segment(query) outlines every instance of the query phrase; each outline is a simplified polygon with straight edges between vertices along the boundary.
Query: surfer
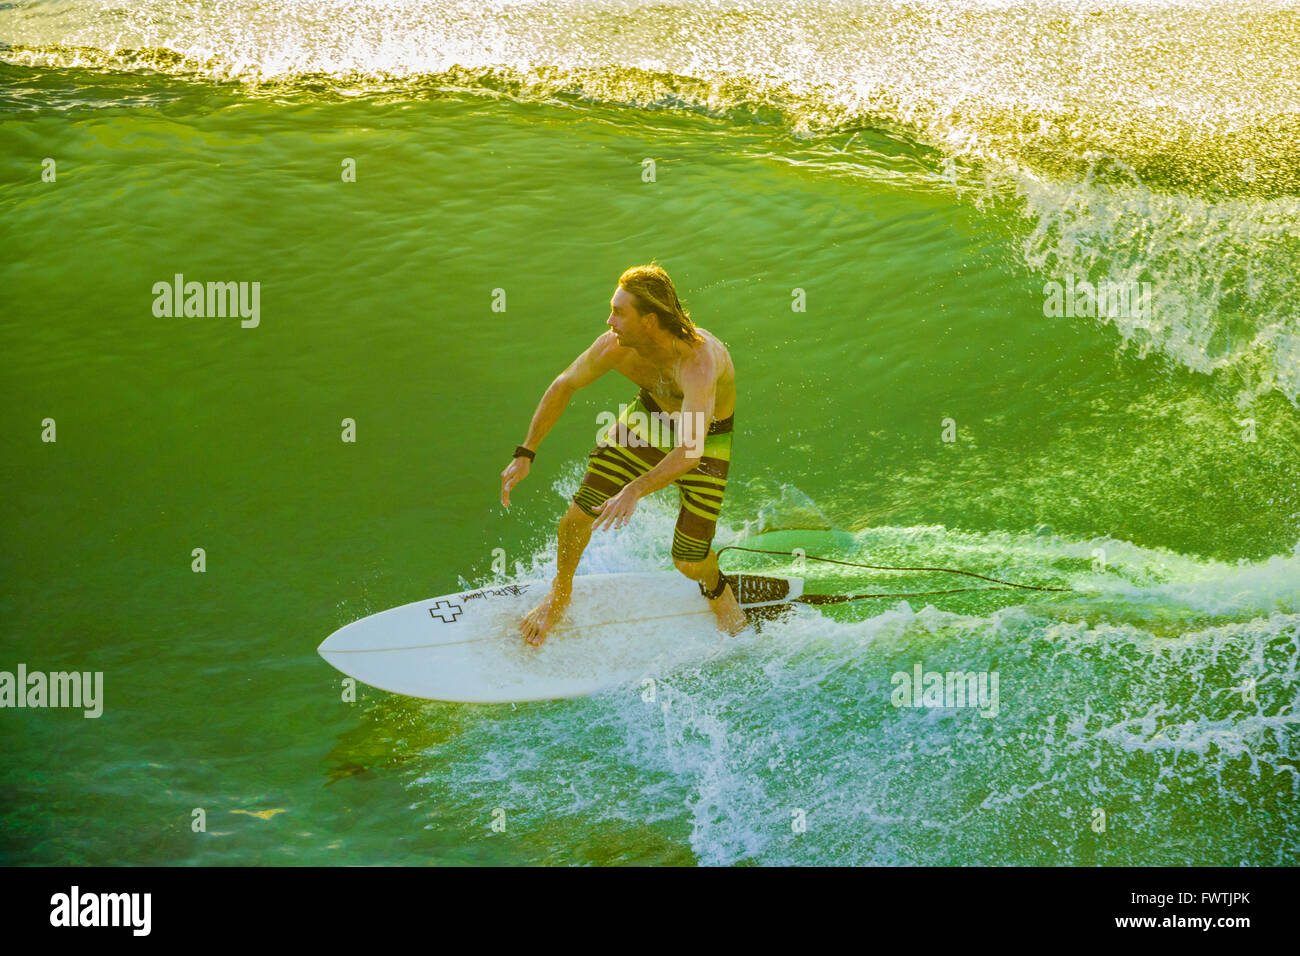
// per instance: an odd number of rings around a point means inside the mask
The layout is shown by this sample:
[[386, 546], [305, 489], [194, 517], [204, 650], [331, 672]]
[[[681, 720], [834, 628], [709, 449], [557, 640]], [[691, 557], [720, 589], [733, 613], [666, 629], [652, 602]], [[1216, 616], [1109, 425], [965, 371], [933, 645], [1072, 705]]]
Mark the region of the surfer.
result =
[[502, 475], [501, 503], [508, 508], [510, 490], [527, 476], [538, 445], [558, 420], [574, 393], [614, 369], [641, 387], [634, 403], [625, 407], [589, 454], [586, 473], [558, 527], [558, 570], [548, 595], [520, 621], [520, 632], [527, 643], [541, 645], [570, 602], [574, 572], [593, 531], [626, 527], [640, 498], [676, 483], [681, 501], [671, 552], [677, 570], [699, 584], [724, 633], [736, 634], [747, 625], [730, 581], [721, 571], [711, 545], [724, 494], [731, 453], [735, 398], [735, 369], [728, 351], [720, 340], [692, 322], [665, 270], [653, 264], [629, 269], [619, 279], [604, 332], [547, 388], [534, 414], [525, 440]]

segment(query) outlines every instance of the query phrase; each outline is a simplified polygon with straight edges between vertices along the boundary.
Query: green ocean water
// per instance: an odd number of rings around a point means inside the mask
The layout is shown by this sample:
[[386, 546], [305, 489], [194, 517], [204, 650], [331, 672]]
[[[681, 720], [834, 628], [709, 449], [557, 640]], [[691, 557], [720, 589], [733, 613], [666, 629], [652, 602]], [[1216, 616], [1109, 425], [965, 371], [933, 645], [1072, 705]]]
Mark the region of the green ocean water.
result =
[[[1297, 703], [1300, 689], [1300, 343], [1295, 10], [1292, 6], [821, 4], [797, 14], [749, 4], [289, 5], [43, 2], [0, 6], [0, 419], [0, 670], [103, 671], [104, 711], [0, 709], [0, 860], [6, 864], [1295, 864], [1300, 841]], [[610, 375], [576, 396], [505, 512], [498, 480], [545, 387], [602, 329], [618, 274], [654, 258], [669, 271], [695, 321], [729, 344], [739, 387], [732, 471], [716, 547], [792, 530], [811, 553], [862, 563], [951, 567], [1073, 591], [890, 598], [792, 615], [739, 656], [666, 675], [652, 704], [634, 687], [582, 700], [488, 707], [416, 701], [363, 687], [354, 703], [314, 648], [337, 627], [376, 611], [466, 586], [552, 574], [555, 529], [605, 412], [637, 390]], [[667, 569], [676, 502], [665, 492], [642, 503], [633, 527], [594, 538], [579, 573]], [[928, 668], [1000, 673], [1001, 712], [891, 706], [891, 674]], [[260, 284], [258, 325], [230, 316], [157, 316], [153, 288], [176, 277]], [[1046, 282], [1151, 282], [1158, 306], [1148, 318], [1045, 315]], [[968, 579], [809, 566], [812, 590], [901, 592], [961, 587]], [[787, 569], [787, 564], [730, 553], [724, 567]]]

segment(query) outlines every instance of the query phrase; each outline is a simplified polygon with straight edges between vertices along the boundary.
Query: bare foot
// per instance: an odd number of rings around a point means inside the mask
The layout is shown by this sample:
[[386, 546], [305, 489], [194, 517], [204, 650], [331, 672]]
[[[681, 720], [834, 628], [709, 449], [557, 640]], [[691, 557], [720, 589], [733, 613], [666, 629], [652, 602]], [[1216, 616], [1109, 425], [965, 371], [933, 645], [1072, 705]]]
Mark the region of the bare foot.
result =
[[560, 595], [553, 587], [546, 597], [522, 619], [519, 626], [520, 632], [525, 642], [536, 646], [540, 646], [553, 626], [559, 620], [569, 603], [571, 595], [567, 593]]
[[749, 626], [749, 622], [741, 610], [737, 607], [734, 614], [724, 618], [719, 616], [719, 629], [723, 631], [729, 636], [735, 636], [746, 630]]
[[727, 587], [717, 600], [709, 602], [717, 618], [719, 629], [731, 636], [736, 636], [748, 627], [749, 623], [734, 594], [730, 582]]

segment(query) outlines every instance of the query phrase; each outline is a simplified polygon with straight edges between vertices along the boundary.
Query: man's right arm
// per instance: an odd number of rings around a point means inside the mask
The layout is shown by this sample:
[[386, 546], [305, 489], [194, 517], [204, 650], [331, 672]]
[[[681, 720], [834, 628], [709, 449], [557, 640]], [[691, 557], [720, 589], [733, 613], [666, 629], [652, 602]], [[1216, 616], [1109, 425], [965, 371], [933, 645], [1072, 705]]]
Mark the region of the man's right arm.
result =
[[523, 446], [534, 452], [545, 436], [559, 419], [564, 409], [575, 392], [597, 380], [613, 367], [616, 353], [619, 348], [615, 335], [611, 330], [600, 336], [562, 372], [553, 381], [545, 392], [534, 413]]
[[[542, 398], [533, 416], [523, 447], [534, 452], [542, 440], [559, 418], [574, 393], [599, 378], [613, 367], [620, 347], [612, 331], [603, 334], [551, 383]], [[510, 508], [510, 489], [527, 475], [530, 467], [529, 457], [521, 456], [514, 458], [501, 475], [502, 481], [501, 504]]]

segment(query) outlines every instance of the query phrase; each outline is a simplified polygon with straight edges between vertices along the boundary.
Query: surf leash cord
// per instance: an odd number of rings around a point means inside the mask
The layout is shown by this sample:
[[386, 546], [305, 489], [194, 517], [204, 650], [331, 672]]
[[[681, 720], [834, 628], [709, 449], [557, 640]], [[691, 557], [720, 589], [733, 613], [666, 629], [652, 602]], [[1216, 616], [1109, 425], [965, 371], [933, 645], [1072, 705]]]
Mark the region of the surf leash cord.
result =
[[[1030, 585], [1006, 581], [966, 570], [938, 567], [913, 567], [873, 565], [827, 558], [804, 553], [804, 559], [865, 569], [899, 571], [921, 571], [960, 574], [995, 583], [1000, 587], [972, 587], [920, 592], [891, 592], [872, 594], [832, 595], [803, 595], [795, 599], [799, 603], [816, 605], [840, 603], [866, 599], [911, 596], [931, 596], [964, 592], [1021, 589], [1056, 592], [1074, 591], [1074, 588]], [[723, 547], [717, 551], [718, 558], [727, 550], [793, 557], [799, 557], [794, 552], [748, 548], [734, 545]]]

